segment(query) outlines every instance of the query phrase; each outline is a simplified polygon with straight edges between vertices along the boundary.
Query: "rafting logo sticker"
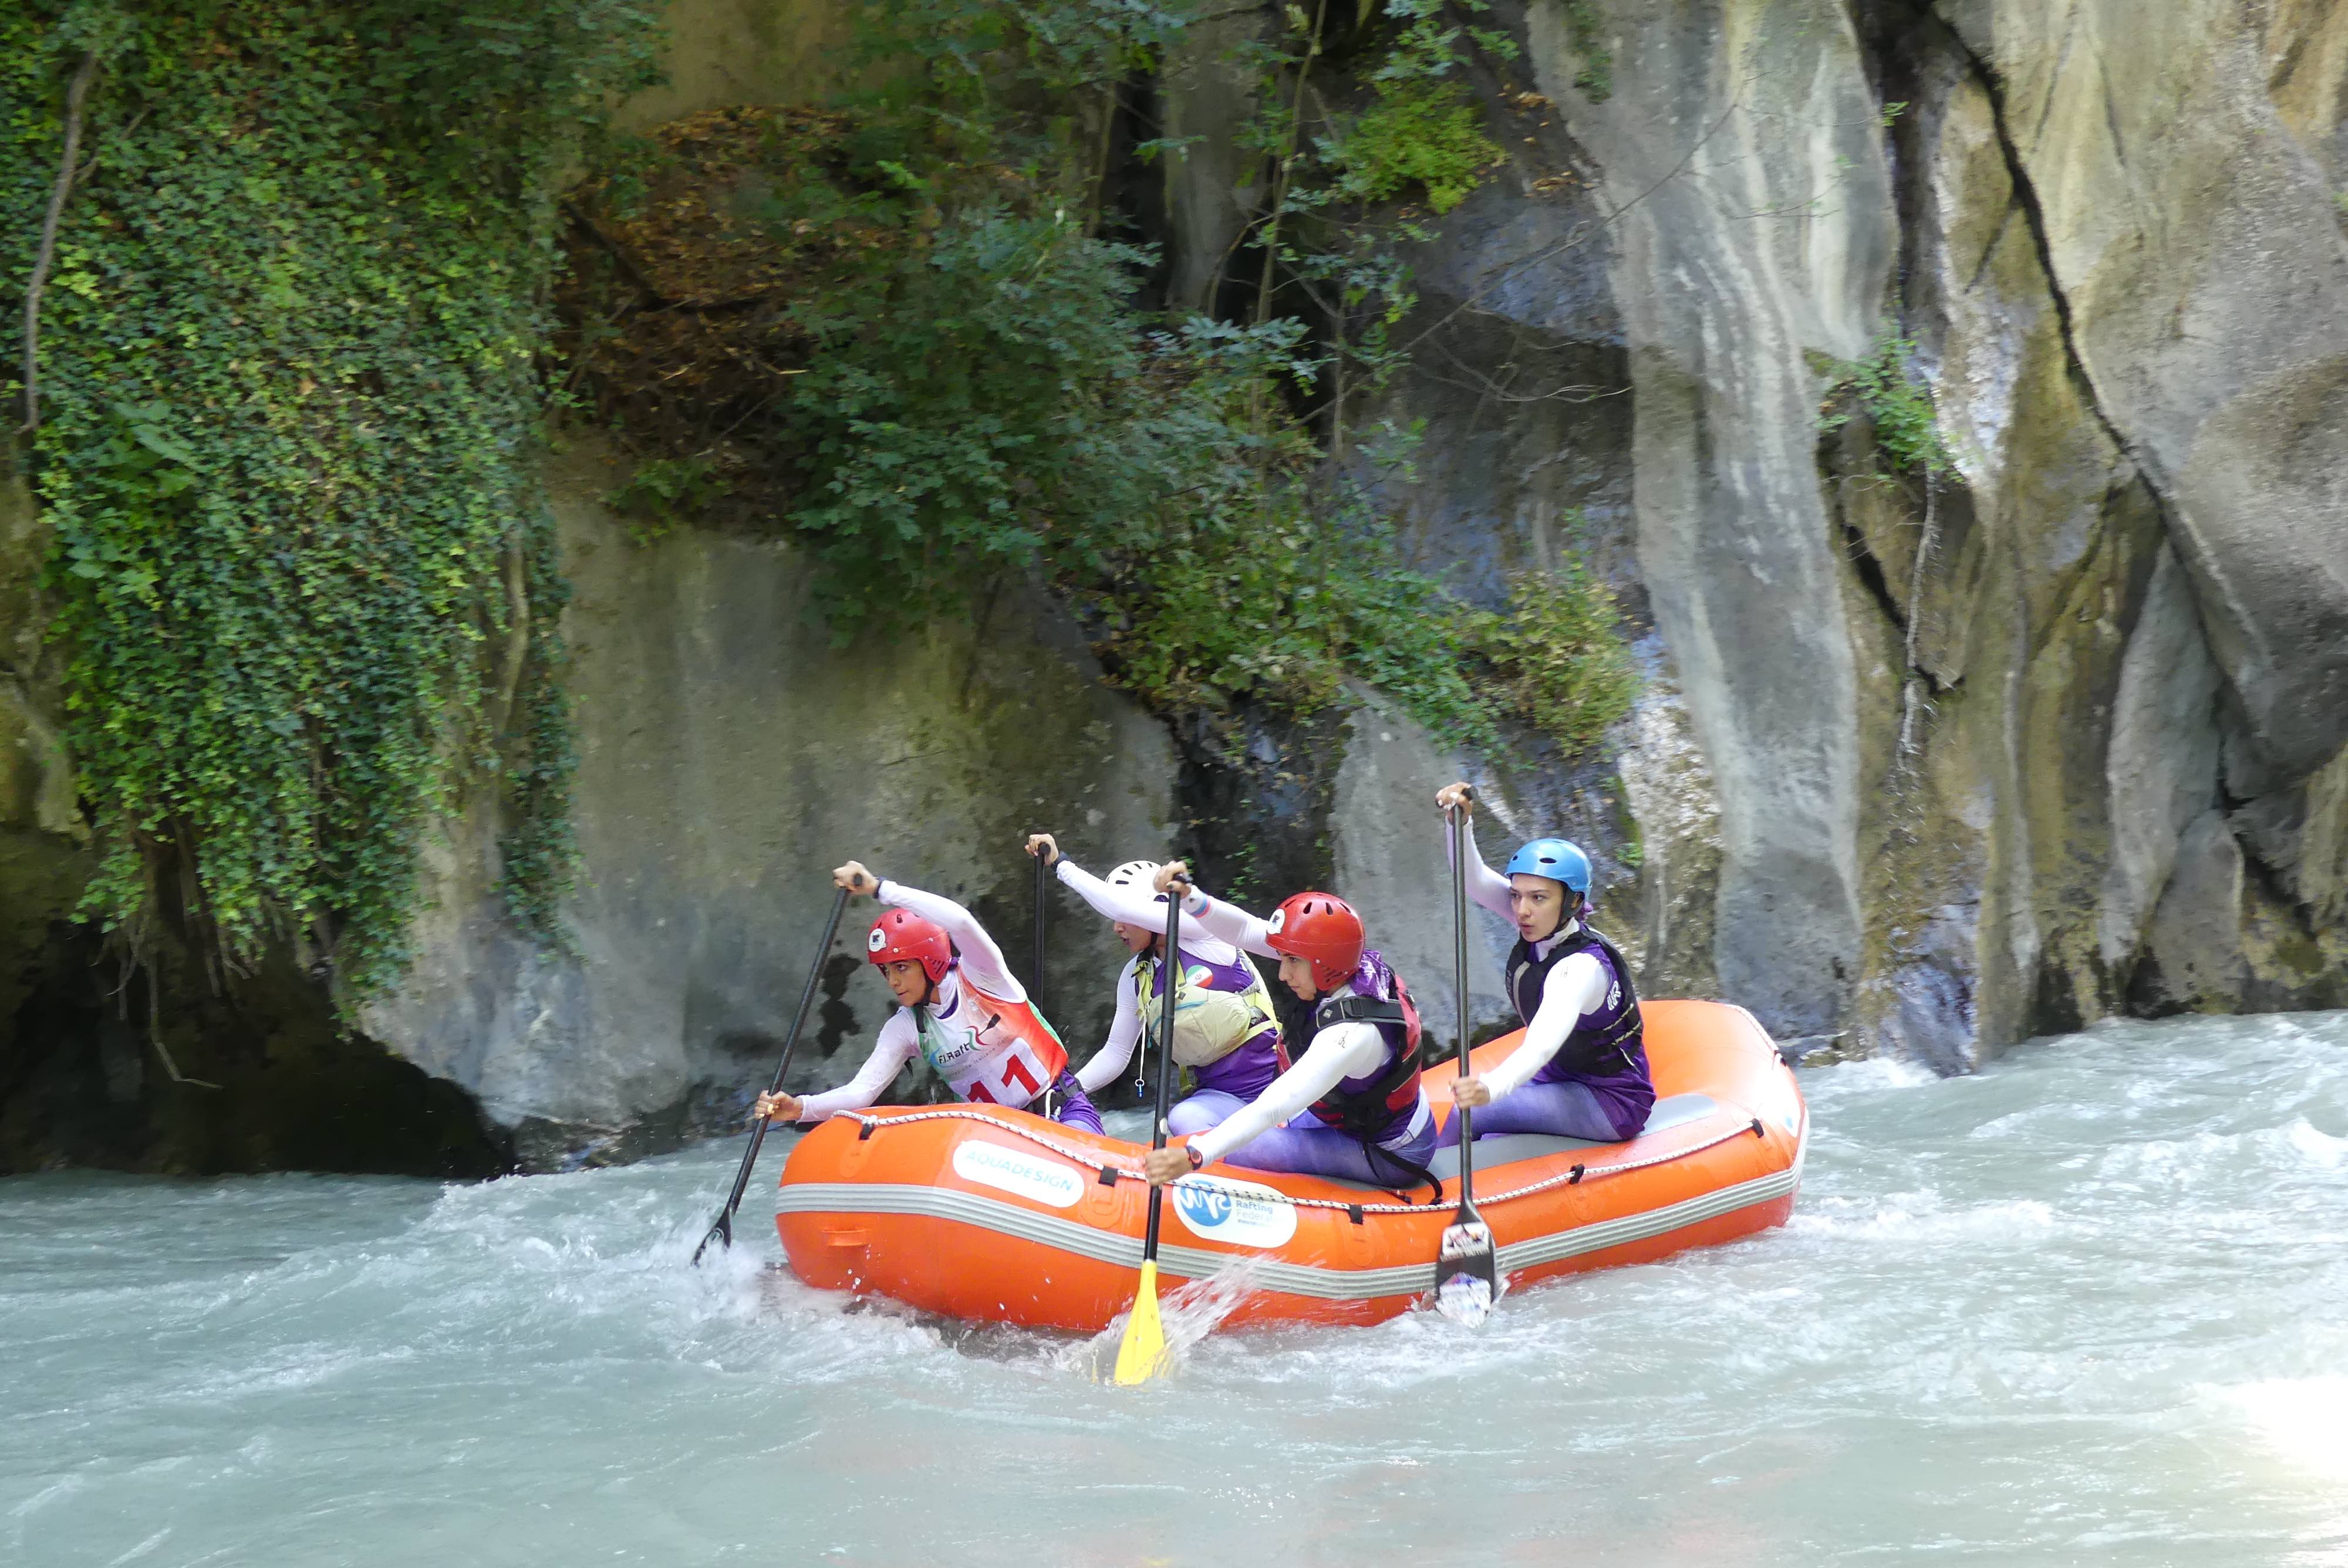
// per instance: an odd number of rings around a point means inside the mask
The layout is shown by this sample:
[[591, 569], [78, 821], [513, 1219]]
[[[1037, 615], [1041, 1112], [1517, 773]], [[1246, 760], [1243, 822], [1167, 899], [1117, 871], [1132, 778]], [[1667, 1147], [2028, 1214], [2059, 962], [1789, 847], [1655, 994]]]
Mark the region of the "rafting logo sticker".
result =
[[1084, 1190], [1084, 1178], [1074, 1170], [988, 1141], [966, 1141], [954, 1146], [952, 1163], [954, 1173], [964, 1179], [1056, 1207], [1066, 1208], [1075, 1206]]
[[1181, 1178], [1171, 1186], [1175, 1214], [1184, 1227], [1200, 1237], [1241, 1246], [1275, 1247], [1289, 1242], [1297, 1229], [1296, 1211], [1272, 1188], [1227, 1178], [1195, 1175]]

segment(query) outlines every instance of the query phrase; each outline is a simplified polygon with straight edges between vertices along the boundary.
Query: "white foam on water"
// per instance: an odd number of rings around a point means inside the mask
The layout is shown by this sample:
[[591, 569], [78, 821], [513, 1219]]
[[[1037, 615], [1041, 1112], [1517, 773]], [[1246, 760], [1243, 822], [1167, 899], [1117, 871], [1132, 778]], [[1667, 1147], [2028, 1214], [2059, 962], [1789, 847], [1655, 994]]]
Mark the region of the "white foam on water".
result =
[[2348, 1483], [2348, 1376], [2333, 1376], [2277, 1379], [2200, 1390], [2206, 1397], [2253, 1433], [2283, 1462], [2325, 1481]]
[[1881, 1057], [1832, 1064], [1803, 1071], [1800, 1075], [1806, 1095], [1813, 1101], [1899, 1090], [1926, 1088], [1943, 1082], [1931, 1069], [1920, 1063], [1898, 1058]]

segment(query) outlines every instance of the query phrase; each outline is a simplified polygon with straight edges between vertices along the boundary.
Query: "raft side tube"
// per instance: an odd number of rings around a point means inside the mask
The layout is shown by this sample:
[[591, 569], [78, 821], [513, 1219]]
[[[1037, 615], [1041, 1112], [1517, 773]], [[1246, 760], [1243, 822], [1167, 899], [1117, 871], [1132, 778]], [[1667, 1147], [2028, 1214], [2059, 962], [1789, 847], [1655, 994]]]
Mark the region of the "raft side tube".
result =
[[[781, 1182], [776, 1223], [794, 1272], [817, 1287], [882, 1294], [945, 1316], [1094, 1333], [1130, 1306], [1138, 1277], [1147, 1194], [1138, 1172], [1142, 1147], [996, 1107], [961, 1105], [843, 1114], [808, 1133], [789, 1155]], [[1795, 1202], [1807, 1127], [1798, 1089], [1766, 1035], [1744, 1009], [1710, 1002], [1643, 1002], [1659, 1112], [1641, 1137], [1617, 1145], [1524, 1136], [1479, 1141], [1478, 1194], [1503, 1268], [1518, 1285], [1580, 1270], [1650, 1260], [1782, 1224]], [[1243, 1267], [1249, 1293], [1226, 1321], [1375, 1322], [1406, 1310], [1431, 1286], [1437, 1242], [1457, 1200], [1436, 1204], [1424, 1186], [1410, 1194], [1216, 1163], [1170, 1189], [1159, 1262], [1162, 1276], [1192, 1282]], [[1437, 1114], [1448, 1116], [1453, 1063], [1428, 1073]], [[1473, 1060], [1486, 1070], [1521, 1042], [1519, 1033], [1477, 1049]]]

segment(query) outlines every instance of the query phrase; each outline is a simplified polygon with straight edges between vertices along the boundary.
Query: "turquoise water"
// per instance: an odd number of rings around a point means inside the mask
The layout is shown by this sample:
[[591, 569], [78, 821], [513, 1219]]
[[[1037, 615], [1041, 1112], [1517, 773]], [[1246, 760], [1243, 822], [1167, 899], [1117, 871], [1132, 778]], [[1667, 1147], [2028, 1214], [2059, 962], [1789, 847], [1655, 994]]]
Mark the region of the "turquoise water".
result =
[[1086, 1380], [1092, 1347], [998, 1329], [972, 1331], [808, 1291], [774, 1268], [780, 1252], [757, 1204], [780, 1163], [770, 1152], [733, 1255], [697, 1272], [685, 1265], [739, 1154], [726, 1144], [632, 1168], [472, 1185], [293, 1176], [191, 1183], [73, 1174], [0, 1181], [0, 1563], [38, 1565], [837, 1563], [864, 1564], [1387, 1563], [2348, 1563], [2348, 1014], [2117, 1026], [2026, 1047], [1977, 1077], [1943, 1082], [1890, 1062], [1806, 1072], [1816, 1132], [1794, 1223], [1735, 1245], [1515, 1295], [1480, 1333], [1416, 1315], [1373, 1329], [1250, 1331], [1200, 1339], [1169, 1382], [1123, 1391]]

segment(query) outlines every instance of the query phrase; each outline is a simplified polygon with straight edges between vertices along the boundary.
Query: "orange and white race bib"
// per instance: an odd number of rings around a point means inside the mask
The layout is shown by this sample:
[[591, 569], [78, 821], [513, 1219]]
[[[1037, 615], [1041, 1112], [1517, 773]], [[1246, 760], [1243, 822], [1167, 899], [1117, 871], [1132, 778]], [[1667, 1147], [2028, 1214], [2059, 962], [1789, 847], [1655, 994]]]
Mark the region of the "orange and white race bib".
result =
[[952, 1018], [940, 1019], [925, 1009], [917, 1015], [917, 1025], [923, 1055], [958, 1097], [974, 1102], [1025, 1108], [1067, 1068], [1066, 1050], [1047, 1022], [1027, 1002], [1010, 1002], [977, 990], [963, 979]]

